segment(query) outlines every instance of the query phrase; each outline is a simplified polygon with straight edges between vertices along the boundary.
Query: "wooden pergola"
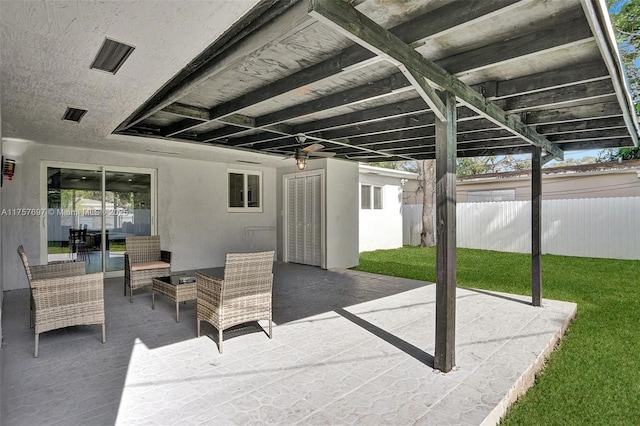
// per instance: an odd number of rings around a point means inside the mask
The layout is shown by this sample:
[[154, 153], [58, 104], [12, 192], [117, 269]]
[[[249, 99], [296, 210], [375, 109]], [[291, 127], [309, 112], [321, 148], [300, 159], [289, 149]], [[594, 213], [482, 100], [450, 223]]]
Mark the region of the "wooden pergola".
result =
[[319, 142], [338, 157], [361, 162], [436, 159], [437, 291], [435, 368], [448, 373], [455, 364], [455, 312], [456, 266], [455, 207], [456, 157], [526, 154], [532, 155], [532, 304], [541, 306], [541, 165], [554, 158], [562, 159], [565, 151], [638, 145], [638, 123], [627, 89], [604, 2], [597, 0], [567, 0], [555, 2], [532, 0], [429, 1], [331, 0], [263, 0], [117, 128], [114, 133], [171, 139], [181, 143], [210, 144], [289, 157], [299, 145], [295, 135], [304, 134], [309, 144]]

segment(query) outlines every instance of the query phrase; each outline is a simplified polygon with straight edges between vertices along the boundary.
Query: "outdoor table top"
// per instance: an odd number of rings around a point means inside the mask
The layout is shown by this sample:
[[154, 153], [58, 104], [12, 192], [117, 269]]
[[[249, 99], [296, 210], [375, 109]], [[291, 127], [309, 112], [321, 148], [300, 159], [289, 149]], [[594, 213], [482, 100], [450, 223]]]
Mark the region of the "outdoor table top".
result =
[[[195, 282], [195, 277], [196, 271], [212, 277], [222, 279], [224, 278], [224, 267], [213, 267], [211, 268], [205, 268], [193, 270], [179, 271], [173, 272], [168, 276], [159, 277], [155, 278], [164, 282], [172, 285], [176, 285], [185, 284], [191, 282]], [[187, 281], [183, 283], [180, 282], [180, 279], [184, 279], [186, 278], [193, 278], [193, 281]]]

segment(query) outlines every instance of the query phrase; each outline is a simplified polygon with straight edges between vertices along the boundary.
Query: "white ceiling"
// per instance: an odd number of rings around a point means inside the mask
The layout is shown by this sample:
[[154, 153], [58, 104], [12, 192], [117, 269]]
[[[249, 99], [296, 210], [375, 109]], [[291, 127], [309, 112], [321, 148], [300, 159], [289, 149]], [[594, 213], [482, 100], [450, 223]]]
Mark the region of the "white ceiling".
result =
[[[0, 91], [3, 140], [22, 140], [48, 144], [143, 153], [148, 150], [179, 152], [181, 157], [231, 162], [241, 159], [256, 159], [256, 154], [201, 145], [142, 138], [111, 135], [112, 131], [164, 84], [256, 4], [259, 0], [214, 0], [128, 1], [26, 0], [20, 1], [0, 0]], [[136, 49], [115, 76], [88, 68], [106, 37], [132, 45]], [[67, 106], [89, 110], [79, 124], [61, 119]], [[261, 156], [263, 164], [283, 165], [276, 157]]]

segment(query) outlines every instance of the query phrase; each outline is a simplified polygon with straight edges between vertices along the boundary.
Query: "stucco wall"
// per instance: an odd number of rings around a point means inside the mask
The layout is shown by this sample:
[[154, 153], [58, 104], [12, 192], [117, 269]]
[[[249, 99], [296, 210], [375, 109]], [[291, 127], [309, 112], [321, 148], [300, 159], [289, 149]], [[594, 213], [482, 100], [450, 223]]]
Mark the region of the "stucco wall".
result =
[[[51, 161], [149, 168], [157, 169], [157, 198], [158, 202], [157, 231], [162, 240], [162, 248], [173, 252], [172, 265], [173, 271], [224, 265], [224, 254], [233, 251], [244, 251], [276, 249], [276, 205], [275, 170], [247, 165], [218, 163], [152, 156], [58, 147], [30, 143], [22, 147], [23, 153], [17, 157], [17, 172], [13, 182], [4, 188], [3, 200], [4, 208], [40, 208], [40, 161]], [[27, 288], [28, 283], [17, 256], [10, 255], [19, 244], [23, 244], [28, 255], [36, 263], [44, 263], [47, 259], [39, 259], [41, 235], [44, 231], [38, 218], [29, 216], [6, 216], [2, 222], [3, 242], [6, 256], [2, 256], [4, 289]], [[227, 192], [227, 168], [263, 171], [263, 213], [228, 213], [226, 208]], [[254, 229], [262, 226], [263, 230]]]
[[327, 215], [327, 268], [349, 268], [359, 264], [359, 184], [359, 172], [357, 163], [341, 160], [327, 159], [327, 199], [326, 203]]
[[360, 184], [380, 186], [383, 188], [383, 209], [360, 209], [359, 238], [359, 252], [381, 249], [388, 249], [401, 247], [403, 243], [402, 238], [402, 187], [400, 184], [400, 179], [375, 175], [360, 173]]

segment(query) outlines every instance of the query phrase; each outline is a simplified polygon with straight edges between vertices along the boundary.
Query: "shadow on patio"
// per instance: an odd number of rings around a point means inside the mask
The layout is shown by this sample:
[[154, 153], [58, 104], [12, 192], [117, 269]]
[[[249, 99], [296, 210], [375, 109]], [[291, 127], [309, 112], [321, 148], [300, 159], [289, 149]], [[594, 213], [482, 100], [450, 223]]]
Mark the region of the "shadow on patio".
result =
[[[351, 271], [329, 271], [307, 266], [277, 263], [274, 269], [274, 339], [270, 341], [256, 324], [225, 332], [225, 354], [219, 355], [215, 341], [209, 337], [195, 338], [195, 302], [181, 305], [181, 323], [175, 323], [174, 303], [162, 298], [156, 301], [156, 310], [151, 310], [149, 289], [136, 294], [132, 305], [122, 294], [122, 279], [106, 279], [107, 344], [101, 345], [99, 327], [73, 327], [41, 335], [40, 358], [32, 358], [33, 335], [28, 326], [28, 290], [6, 292], [4, 315], [5, 336], [2, 414], [5, 424], [172, 424], [225, 423], [345, 423], [362, 422], [404, 424], [479, 424], [494, 411], [514, 383], [559, 334], [575, 310], [574, 304], [548, 301], [541, 310], [520, 302], [526, 298], [458, 289], [458, 371], [446, 375], [433, 373], [432, 362], [434, 335], [435, 286], [428, 283]], [[202, 328], [207, 337], [215, 332], [208, 324]]]

